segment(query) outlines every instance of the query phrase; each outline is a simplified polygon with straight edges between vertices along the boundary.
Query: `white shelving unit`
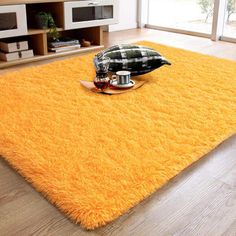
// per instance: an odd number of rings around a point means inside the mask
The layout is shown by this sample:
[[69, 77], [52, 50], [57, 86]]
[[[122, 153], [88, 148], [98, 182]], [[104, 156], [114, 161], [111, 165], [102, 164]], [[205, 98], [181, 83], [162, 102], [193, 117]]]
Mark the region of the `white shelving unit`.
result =
[[[0, 68], [3, 68], [19, 64], [42, 60], [51, 58], [97, 50], [103, 48], [102, 26], [117, 23], [117, 10], [118, 0], [79, 1], [55, 0], [2, 0], [0, 3], [0, 41], [14, 41], [18, 42], [22, 40], [27, 40], [31, 49], [33, 49], [35, 56], [31, 58], [21, 59], [9, 62], [0, 61]], [[93, 42], [93, 46], [59, 53], [49, 52], [48, 47], [49, 30], [38, 29], [34, 22], [36, 13], [41, 11], [50, 12], [54, 19], [58, 30], [62, 36], [72, 37], [78, 39], [85, 39]]]

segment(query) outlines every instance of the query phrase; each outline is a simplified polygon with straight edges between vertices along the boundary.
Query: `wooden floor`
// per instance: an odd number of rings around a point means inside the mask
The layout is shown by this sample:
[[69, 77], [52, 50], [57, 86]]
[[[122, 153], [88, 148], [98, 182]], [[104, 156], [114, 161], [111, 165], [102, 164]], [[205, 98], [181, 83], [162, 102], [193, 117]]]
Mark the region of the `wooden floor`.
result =
[[[216, 236], [220, 235], [231, 236], [236, 236], [236, 136], [233, 136], [220, 145], [213, 151], [180, 174], [165, 186], [143, 202], [115, 221], [105, 227], [89, 232], [84, 230], [78, 225], [72, 223], [52, 205], [48, 202], [28, 184], [0, 158], [0, 236], [6, 236], [51, 235], [60, 236], [81, 235], [85, 236], [98, 235], [129, 236], [133, 235], [138, 236], [149, 236], [182, 235], [191, 236], [195, 235], [200, 236]], [[213, 42], [207, 39], [184, 35], [151, 30], [144, 29], [110, 33], [105, 35], [105, 45], [128, 42], [133, 42], [141, 40], [149, 40], [172, 46], [183, 48], [216, 56], [236, 60], [236, 44], [220, 42]], [[11, 71], [20, 67], [2, 70], [1, 73]], [[48, 63], [48, 61], [27, 65], [31, 66], [37, 64]]]

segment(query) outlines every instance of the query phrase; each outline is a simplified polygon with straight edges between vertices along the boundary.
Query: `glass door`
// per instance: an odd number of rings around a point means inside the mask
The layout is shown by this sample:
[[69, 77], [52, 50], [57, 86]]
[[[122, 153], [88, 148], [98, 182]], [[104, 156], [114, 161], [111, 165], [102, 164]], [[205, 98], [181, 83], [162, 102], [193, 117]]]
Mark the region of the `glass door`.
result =
[[109, 6], [93, 6], [81, 8], [82, 7], [76, 7], [72, 9], [72, 14], [73, 22], [91, 21], [94, 20], [113, 19], [113, 6], [111, 5]]
[[214, 0], [149, 0], [148, 21], [148, 25], [157, 26], [163, 28], [169, 28], [176, 29], [180, 31], [186, 31], [197, 32], [210, 35], [212, 28], [213, 13], [214, 5]]
[[17, 21], [16, 12], [10, 12], [8, 13], [0, 13], [0, 31], [7, 30], [17, 29]]
[[[225, 13], [223, 29], [223, 33], [221, 39], [222, 40], [236, 41], [236, 0], [227, 0], [226, 2]], [[232, 40], [230, 40], [231, 38]], [[234, 38], [235, 40], [233, 40]]]
[[236, 0], [148, 0], [148, 6], [146, 7], [147, 15], [147, 21], [146, 27], [155, 29], [164, 30], [172, 32], [183, 33], [211, 38], [213, 40], [220, 40], [234, 42], [236, 43]]

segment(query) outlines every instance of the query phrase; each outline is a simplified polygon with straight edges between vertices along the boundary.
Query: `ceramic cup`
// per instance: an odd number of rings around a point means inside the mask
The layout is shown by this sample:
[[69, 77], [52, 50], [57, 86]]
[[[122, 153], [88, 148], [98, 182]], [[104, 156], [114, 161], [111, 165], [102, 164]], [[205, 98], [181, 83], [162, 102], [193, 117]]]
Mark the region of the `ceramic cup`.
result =
[[117, 80], [117, 84], [120, 85], [128, 84], [130, 83], [131, 73], [128, 71], [119, 71], [115, 73], [117, 74], [112, 76], [112, 80]]

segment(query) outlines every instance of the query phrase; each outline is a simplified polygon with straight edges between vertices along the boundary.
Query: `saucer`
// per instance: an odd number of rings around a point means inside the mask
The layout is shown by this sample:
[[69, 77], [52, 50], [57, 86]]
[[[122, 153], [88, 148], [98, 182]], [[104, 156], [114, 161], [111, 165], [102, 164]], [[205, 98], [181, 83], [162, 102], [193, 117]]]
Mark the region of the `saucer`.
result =
[[134, 86], [135, 84], [136, 83], [132, 80], [129, 80], [131, 81], [127, 84], [119, 84], [118, 85], [117, 80], [113, 80], [110, 84], [115, 87], [118, 88], [130, 88]]

